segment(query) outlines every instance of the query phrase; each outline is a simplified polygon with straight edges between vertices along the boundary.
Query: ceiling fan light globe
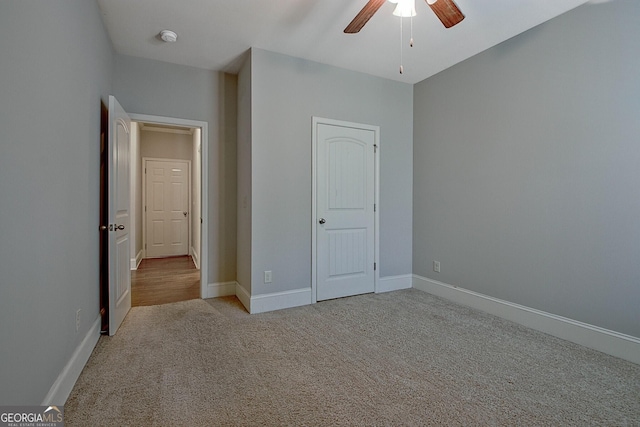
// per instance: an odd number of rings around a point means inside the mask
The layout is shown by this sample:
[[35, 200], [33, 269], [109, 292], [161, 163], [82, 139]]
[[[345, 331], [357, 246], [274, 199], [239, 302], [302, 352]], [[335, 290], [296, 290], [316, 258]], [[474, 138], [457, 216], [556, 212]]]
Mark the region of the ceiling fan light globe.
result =
[[415, 0], [399, 0], [397, 5], [393, 13], [393, 15], [401, 17], [411, 17], [416, 16], [415, 4]]

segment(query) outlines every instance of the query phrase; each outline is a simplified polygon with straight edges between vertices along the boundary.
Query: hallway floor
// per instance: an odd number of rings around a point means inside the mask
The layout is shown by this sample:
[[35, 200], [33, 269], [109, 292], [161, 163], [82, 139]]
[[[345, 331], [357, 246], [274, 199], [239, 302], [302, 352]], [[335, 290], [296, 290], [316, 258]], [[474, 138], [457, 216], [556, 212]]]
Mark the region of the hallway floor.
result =
[[190, 256], [180, 256], [167, 258], [143, 259], [137, 270], [131, 270], [132, 307], [163, 304], [200, 298], [200, 271], [195, 266]]

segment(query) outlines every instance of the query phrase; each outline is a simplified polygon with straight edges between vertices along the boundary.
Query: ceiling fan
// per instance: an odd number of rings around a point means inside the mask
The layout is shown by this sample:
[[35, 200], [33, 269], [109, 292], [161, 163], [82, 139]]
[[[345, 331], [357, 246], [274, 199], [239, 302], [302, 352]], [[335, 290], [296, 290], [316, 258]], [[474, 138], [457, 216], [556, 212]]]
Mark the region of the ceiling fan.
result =
[[[429, 6], [446, 28], [450, 28], [463, 20], [465, 16], [456, 5], [453, 0], [425, 0]], [[349, 34], [358, 33], [383, 4], [386, 0], [370, 0], [362, 9], [345, 29], [344, 32]], [[388, 0], [395, 3], [399, 0]]]

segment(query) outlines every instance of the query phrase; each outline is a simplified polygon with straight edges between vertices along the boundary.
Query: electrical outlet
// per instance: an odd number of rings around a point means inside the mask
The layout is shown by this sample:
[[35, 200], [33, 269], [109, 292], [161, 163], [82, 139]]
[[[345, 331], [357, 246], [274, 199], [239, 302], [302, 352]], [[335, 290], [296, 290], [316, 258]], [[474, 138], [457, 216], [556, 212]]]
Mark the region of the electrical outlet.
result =
[[80, 328], [81, 316], [81, 309], [78, 309], [76, 313], [76, 332], [78, 332]]
[[440, 273], [440, 262], [438, 261], [433, 261], [433, 271], [436, 272]]
[[271, 283], [272, 281], [272, 271], [264, 271], [264, 283]]

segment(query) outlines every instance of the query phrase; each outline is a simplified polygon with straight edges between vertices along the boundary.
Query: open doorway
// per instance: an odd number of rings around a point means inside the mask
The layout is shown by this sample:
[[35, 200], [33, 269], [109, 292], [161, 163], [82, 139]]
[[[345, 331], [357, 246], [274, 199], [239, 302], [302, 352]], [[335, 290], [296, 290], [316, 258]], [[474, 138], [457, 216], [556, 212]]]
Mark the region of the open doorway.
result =
[[[207, 123], [163, 117], [131, 114], [132, 123], [131, 194], [132, 223], [131, 260], [132, 305], [153, 305], [204, 297], [207, 283], [207, 255], [208, 250], [207, 227], [207, 192], [206, 188], [207, 164]], [[157, 209], [163, 205], [168, 208], [164, 217]], [[166, 247], [162, 249], [158, 243], [164, 243]], [[152, 194], [155, 187], [157, 194]]]

